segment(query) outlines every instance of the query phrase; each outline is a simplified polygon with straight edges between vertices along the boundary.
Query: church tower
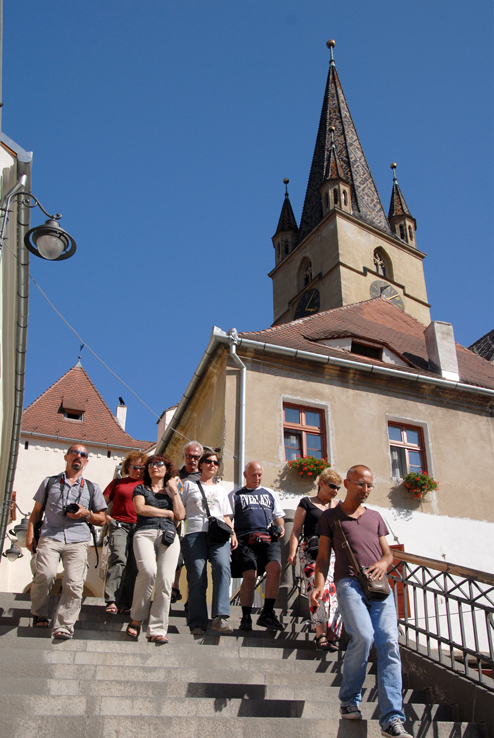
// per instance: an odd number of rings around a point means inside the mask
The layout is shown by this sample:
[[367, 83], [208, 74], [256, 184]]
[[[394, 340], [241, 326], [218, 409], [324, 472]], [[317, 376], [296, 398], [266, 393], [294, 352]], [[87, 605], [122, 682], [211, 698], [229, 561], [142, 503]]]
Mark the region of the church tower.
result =
[[423, 267], [424, 253], [418, 250], [415, 239], [416, 221], [411, 215], [396, 179], [396, 164], [392, 164], [394, 175], [390, 211], [387, 219], [355, 128], [336, 69], [333, 55], [334, 41], [327, 41], [331, 56], [322, 109], [306, 194], [299, 228], [294, 216], [287, 189], [276, 232], [272, 239], [275, 252], [275, 266], [269, 275], [273, 281], [273, 325], [282, 324], [320, 312], [382, 296], [427, 326], [430, 318]]

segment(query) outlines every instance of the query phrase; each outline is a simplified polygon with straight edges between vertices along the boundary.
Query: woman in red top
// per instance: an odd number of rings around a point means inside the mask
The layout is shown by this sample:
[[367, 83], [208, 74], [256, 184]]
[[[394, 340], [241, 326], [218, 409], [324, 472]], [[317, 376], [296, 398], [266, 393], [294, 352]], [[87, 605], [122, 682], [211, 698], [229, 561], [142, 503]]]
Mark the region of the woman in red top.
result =
[[144, 472], [148, 457], [140, 451], [130, 451], [125, 458], [122, 467], [122, 478], [114, 479], [103, 492], [107, 504], [112, 503], [111, 515], [106, 515], [109, 528], [109, 538], [110, 554], [105, 589], [106, 612], [112, 614], [129, 611], [131, 606], [137, 569], [133, 553], [133, 536], [136, 520], [136, 514], [132, 498], [134, 488], [142, 482]]

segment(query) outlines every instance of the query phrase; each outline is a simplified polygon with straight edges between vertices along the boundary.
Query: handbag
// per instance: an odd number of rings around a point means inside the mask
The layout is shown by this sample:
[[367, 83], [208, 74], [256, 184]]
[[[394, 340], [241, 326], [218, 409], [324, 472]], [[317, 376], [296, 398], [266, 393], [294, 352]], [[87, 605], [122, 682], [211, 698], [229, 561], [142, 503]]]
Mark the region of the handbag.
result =
[[311, 557], [314, 561], [317, 559], [319, 548], [319, 537], [316, 535], [306, 539], [306, 551], [307, 555]]
[[208, 528], [207, 535], [208, 543], [213, 544], [224, 543], [229, 540], [234, 530], [225, 522], [211, 515], [205, 494], [201, 483], [198, 480], [196, 483], [200, 490], [203, 500], [208, 520]]
[[356, 574], [357, 579], [362, 588], [364, 594], [367, 599], [381, 601], [387, 598], [390, 593], [390, 589], [387, 576], [385, 574], [382, 580], [373, 580], [366, 574], [368, 567], [360, 566], [353, 552], [344, 532], [341, 524], [341, 520], [338, 519], [337, 523], [341, 531], [344, 540], [343, 547], [352, 566]]

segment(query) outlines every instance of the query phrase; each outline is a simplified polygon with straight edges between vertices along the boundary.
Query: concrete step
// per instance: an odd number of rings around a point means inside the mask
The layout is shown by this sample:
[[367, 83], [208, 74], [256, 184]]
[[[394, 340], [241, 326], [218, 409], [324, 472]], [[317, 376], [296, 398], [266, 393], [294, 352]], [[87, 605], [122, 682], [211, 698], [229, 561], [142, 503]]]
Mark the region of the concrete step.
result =
[[[324, 736], [331, 738], [381, 738], [378, 720], [356, 722], [350, 721], [307, 718], [301, 722], [297, 719], [241, 717], [224, 717], [218, 720], [218, 713], [213, 717], [169, 717], [164, 721], [162, 716], [144, 718], [140, 716], [75, 716], [65, 714], [56, 716], [40, 716], [6, 717], [1, 720], [6, 735], [23, 736], [34, 734], [38, 738], [70, 737], [77, 738], [195, 738], [199, 735], [203, 738], [251, 738], [256, 735], [262, 738], [317, 738]], [[481, 726], [457, 722], [425, 722], [405, 726], [418, 738], [485, 738]]]
[[[18, 695], [0, 696], [0, 711], [3, 717], [15, 716], [24, 711], [30, 716], [41, 715], [84, 715], [161, 717], [253, 717], [276, 718], [299, 718], [310, 719], [317, 715], [319, 719], [339, 720], [339, 702], [335, 694], [332, 700], [318, 701], [299, 699], [256, 697], [239, 698], [230, 696], [227, 690], [223, 690], [223, 694], [211, 695], [205, 697], [179, 696], [135, 697], [130, 689], [130, 694], [123, 696], [73, 696], [68, 700], [66, 696]], [[408, 722], [428, 720], [451, 722], [451, 714], [447, 715], [438, 707], [412, 705], [407, 704], [404, 711]], [[365, 720], [379, 719], [379, 710], [377, 703], [364, 703], [360, 707]]]

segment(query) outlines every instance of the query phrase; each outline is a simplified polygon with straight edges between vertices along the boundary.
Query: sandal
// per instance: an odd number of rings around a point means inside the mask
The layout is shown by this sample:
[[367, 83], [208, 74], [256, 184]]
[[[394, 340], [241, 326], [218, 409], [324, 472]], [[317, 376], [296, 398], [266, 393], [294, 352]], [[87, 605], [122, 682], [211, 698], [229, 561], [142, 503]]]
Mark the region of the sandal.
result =
[[334, 651], [338, 650], [336, 645], [331, 641], [328, 638], [325, 634], [321, 634], [315, 638], [316, 648], [317, 650], [330, 651]]
[[171, 604], [173, 604], [182, 599], [181, 591], [177, 588], [173, 587], [172, 589], [171, 598], [170, 597]]
[[66, 629], [65, 628], [61, 628], [53, 632], [52, 637], [53, 639], [62, 640], [68, 640], [72, 638], [72, 634]]
[[129, 607], [120, 607], [118, 610], [118, 614], [130, 614], [131, 610], [131, 608]]
[[105, 609], [105, 612], [111, 614], [118, 614], [119, 611], [114, 601], [113, 603], [109, 603]]
[[165, 636], [161, 635], [155, 635], [147, 637], [147, 641], [150, 642], [160, 644], [165, 644], [169, 642], [167, 638]]
[[43, 616], [41, 616], [33, 615], [33, 627], [46, 628], [49, 626], [49, 621], [47, 617]]
[[141, 630], [141, 625], [140, 623], [138, 624], [133, 621], [131, 621], [127, 627], [126, 630], [126, 634], [130, 637], [136, 640], [137, 640], [140, 634]]

